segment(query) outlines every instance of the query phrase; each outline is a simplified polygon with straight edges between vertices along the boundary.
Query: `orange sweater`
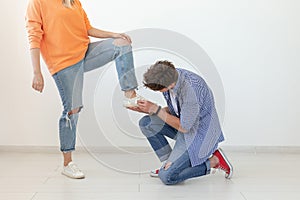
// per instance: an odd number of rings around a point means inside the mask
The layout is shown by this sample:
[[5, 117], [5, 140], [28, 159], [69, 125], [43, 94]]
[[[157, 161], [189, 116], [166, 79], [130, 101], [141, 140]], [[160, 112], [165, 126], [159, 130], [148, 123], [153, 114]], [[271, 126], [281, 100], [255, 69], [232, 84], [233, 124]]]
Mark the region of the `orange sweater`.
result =
[[85, 12], [83, 9], [79, 0], [75, 0], [74, 8], [67, 8], [62, 5], [62, 0], [29, 0], [26, 16], [26, 26], [28, 33], [30, 48], [40, 48], [44, 60], [47, 65], [49, 70], [52, 75], [59, 71], [76, 63], [83, 59], [87, 50], [90, 41], [88, 35], [88, 30], [92, 28]]

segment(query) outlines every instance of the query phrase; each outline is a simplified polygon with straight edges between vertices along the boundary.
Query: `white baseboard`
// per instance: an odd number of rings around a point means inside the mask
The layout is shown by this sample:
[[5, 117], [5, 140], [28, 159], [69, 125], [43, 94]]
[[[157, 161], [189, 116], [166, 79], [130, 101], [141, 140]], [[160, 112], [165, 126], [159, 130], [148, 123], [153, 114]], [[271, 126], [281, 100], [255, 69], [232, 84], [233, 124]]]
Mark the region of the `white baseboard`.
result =
[[[291, 154], [295, 153], [300, 154], [300, 146], [239, 146], [225, 145], [221, 146], [226, 152], [243, 153], [291, 153]], [[120, 147], [118, 148], [109, 146], [107, 147], [99, 147], [87, 148], [80, 146], [76, 147], [76, 152], [79, 153], [95, 152], [96, 153], [125, 153], [129, 152], [140, 153], [150, 152], [152, 151], [150, 147], [136, 146], [138, 147]], [[20, 146], [4, 145], [0, 145], [0, 152], [12, 152], [35, 153], [60, 153], [59, 146]]]
[[221, 146], [223, 149], [229, 152], [233, 152], [250, 153], [292, 153], [290, 154], [298, 153], [299, 155], [300, 151], [300, 146], [235, 146], [227, 145], [225, 146]]

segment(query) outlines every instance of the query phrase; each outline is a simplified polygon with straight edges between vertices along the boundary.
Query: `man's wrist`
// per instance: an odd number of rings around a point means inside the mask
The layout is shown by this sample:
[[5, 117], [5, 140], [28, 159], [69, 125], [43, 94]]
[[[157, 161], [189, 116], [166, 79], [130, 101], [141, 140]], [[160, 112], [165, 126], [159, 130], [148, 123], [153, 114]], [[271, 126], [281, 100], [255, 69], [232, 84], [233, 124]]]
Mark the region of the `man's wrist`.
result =
[[157, 106], [156, 104], [157, 108], [158, 109], [153, 109], [156, 111], [152, 111], [148, 114], [152, 115], [156, 115], [160, 112], [161, 108], [161, 106]]
[[157, 115], [158, 115], [158, 114], [160, 111], [162, 107], [160, 106], [158, 106], [157, 111], [153, 114]]
[[162, 107], [155, 104], [155, 107], [154, 105], [152, 110], [151, 108], [151, 112], [150, 110], [149, 115], [157, 115], [161, 108]]

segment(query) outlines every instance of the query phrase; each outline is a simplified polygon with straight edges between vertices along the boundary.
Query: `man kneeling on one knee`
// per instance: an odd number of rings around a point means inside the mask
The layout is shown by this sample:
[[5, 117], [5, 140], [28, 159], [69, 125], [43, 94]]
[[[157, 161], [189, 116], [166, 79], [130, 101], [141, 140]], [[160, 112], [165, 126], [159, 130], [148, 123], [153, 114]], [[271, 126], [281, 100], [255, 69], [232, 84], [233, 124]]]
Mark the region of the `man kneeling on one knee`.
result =
[[[139, 120], [139, 124], [141, 131], [147, 138], [151, 146], [162, 163], [162, 168], [150, 172], [152, 177], [158, 176], [165, 185], [173, 185], [188, 179], [205, 175], [210, 173], [211, 168], [222, 169], [225, 173], [225, 178], [231, 178], [233, 170], [232, 166], [218, 145], [224, 138], [220, 125], [214, 102], [213, 94], [204, 79], [192, 72], [181, 68], [176, 68], [170, 61], [158, 61], [149, 68], [144, 74], [144, 85], [151, 90], [161, 92], [166, 100], [168, 106], [164, 108], [147, 100], [139, 100], [136, 107], [130, 107], [127, 109], [148, 114]], [[174, 147], [172, 149], [166, 137], [176, 140]]]

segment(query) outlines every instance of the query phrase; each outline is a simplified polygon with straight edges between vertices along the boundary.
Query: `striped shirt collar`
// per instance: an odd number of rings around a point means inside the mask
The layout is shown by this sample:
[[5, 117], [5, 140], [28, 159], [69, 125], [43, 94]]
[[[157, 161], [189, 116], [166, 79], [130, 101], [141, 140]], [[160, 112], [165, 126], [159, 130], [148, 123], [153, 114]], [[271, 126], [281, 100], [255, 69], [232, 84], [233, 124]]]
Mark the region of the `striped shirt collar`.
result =
[[181, 84], [183, 80], [183, 77], [180, 69], [176, 68], [176, 69], [178, 73], [178, 78], [174, 87], [172, 90], [175, 95], [177, 96], [179, 95], [177, 95], [180, 88]]

